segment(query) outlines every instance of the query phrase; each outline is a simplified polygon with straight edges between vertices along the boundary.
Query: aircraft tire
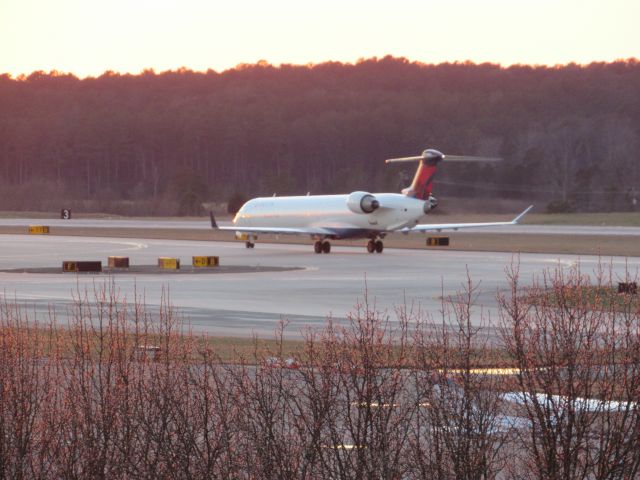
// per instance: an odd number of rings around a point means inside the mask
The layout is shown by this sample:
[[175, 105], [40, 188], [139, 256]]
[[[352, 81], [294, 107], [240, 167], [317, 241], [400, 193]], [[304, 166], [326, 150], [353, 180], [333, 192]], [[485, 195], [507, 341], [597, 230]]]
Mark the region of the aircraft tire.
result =
[[383, 242], [381, 240], [377, 240], [375, 243], [375, 249], [376, 253], [382, 253], [384, 248]]
[[368, 253], [373, 253], [375, 250], [375, 243], [373, 240], [369, 240], [366, 247]]
[[252, 248], [254, 248], [254, 243], [247, 241], [245, 244], [245, 245], [247, 249]]
[[316, 254], [318, 254], [322, 253], [322, 244], [320, 241], [316, 241], [314, 244], [314, 250]]
[[322, 242], [322, 252], [326, 254], [330, 253], [331, 249], [331, 245], [329, 241], [326, 241]]

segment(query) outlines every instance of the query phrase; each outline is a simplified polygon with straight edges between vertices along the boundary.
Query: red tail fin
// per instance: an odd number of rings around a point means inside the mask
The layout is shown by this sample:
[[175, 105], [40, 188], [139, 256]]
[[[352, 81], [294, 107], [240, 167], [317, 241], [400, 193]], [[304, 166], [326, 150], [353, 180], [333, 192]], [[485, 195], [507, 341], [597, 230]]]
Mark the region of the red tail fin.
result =
[[435, 162], [429, 164], [423, 160], [420, 162], [411, 186], [401, 191], [405, 195], [423, 200], [427, 200], [431, 194], [432, 190], [433, 182], [437, 168], [437, 163]]
[[425, 201], [429, 199], [431, 194], [433, 181], [437, 168], [438, 163], [444, 159], [444, 155], [436, 149], [427, 149], [422, 152], [422, 155], [418, 156], [404, 157], [387, 159], [385, 163], [409, 162], [419, 161], [419, 165], [412, 183], [409, 187], [402, 190], [403, 195], [417, 198]]
[[[440, 151], [433, 149], [427, 149], [422, 152], [422, 155], [416, 156], [387, 159], [385, 163], [406, 162], [420, 161], [419, 165], [412, 183], [409, 187], [402, 190], [402, 194], [412, 197], [427, 201], [431, 195], [433, 182], [436, 172], [438, 163], [446, 157]], [[467, 162], [492, 162], [501, 161], [501, 158], [487, 157], [461, 156], [457, 156], [447, 155], [448, 161]]]

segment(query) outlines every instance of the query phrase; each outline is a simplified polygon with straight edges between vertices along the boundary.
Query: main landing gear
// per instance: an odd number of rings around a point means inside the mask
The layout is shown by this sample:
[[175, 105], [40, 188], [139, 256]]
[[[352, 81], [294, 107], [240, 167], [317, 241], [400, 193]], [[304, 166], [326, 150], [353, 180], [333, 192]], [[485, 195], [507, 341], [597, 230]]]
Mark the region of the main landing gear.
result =
[[329, 241], [324, 240], [322, 241], [319, 240], [314, 243], [314, 252], [318, 254], [323, 253], [327, 254], [330, 253], [331, 247], [331, 245]]
[[368, 252], [371, 253], [382, 253], [382, 252], [384, 248], [383, 242], [380, 240], [373, 240], [373, 239], [368, 242], [366, 247]]
[[256, 244], [250, 241], [246, 241], [245, 245], [247, 249], [254, 248], [255, 245]]
[[[366, 246], [368, 253], [382, 253], [384, 248], [383, 241], [379, 240], [370, 239]], [[314, 244], [314, 250], [316, 254], [326, 253], [325, 254], [330, 253], [331, 249], [331, 245], [329, 241], [325, 240], [317, 240]]]

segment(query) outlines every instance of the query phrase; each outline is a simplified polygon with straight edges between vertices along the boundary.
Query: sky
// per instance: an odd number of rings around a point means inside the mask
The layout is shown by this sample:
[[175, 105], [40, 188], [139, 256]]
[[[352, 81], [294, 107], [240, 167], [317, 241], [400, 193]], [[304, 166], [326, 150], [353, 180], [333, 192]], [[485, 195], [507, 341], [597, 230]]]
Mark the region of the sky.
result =
[[254, 63], [262, 59], [274, 64], [306, 64], [327, 61], [355, 62], [359, 59], [392, 55], [426, 63], [462, 61], [490, 62], [508, 65], [520, 63], [549, 65], [640, 58], [640, 0], [634, 0], [396, 0], [392, 1], [214, 0], [0, 0], [0, 72], [16, 76], [38, 70], [70, 72], [81, 77], [99, 75], [106, 71], [137, 73], [147, 68], [162, 71], [184, 67], [199, 71], [228, 69], [242, 63]]

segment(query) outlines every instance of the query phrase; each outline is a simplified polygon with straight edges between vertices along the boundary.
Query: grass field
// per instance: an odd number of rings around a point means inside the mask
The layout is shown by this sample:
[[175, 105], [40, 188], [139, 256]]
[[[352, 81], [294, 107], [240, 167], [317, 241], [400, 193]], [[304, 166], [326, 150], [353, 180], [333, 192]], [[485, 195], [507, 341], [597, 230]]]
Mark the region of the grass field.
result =
[[271, 356], [280, 358], [284, 360], [288, 358], [300, 358], [305, 346], [304, 341], [292, 340], [283, 340], [279, 342], [272, 338], [261, 338], [257, 339], [251, 338], [232, 337], [202, 336], [199, 343], [201, 347], [205, 345], [214, 352], [223, 362], [236, 362], [241, 361], [251, 364], [255, 364], [259, 359]]

